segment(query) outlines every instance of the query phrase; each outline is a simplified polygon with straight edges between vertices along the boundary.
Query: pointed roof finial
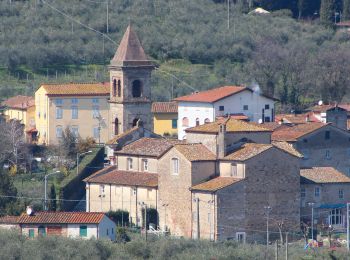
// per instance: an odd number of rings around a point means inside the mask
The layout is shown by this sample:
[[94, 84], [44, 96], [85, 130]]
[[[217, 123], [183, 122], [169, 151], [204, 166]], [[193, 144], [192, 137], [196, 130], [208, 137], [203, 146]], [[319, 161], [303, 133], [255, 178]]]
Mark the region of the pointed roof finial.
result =
[[142, 46], [140, 41], [132, 27], [129, 19], [129, 24], [126, 30], [118, 48], [111, 62], [111, 65], [115, 65], [128, 66], [128, 65], [135, 66], [141, 65], [146, 66], [153, 66], [151, 62], [147, 57]]

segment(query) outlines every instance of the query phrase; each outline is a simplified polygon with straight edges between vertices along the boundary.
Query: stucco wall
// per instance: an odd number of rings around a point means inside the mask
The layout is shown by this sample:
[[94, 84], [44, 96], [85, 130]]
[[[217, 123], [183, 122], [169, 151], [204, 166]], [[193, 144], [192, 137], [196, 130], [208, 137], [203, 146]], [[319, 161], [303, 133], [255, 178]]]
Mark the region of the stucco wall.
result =
[[172, 125], [172, 121], [173, 119], [178, 120], [178, 114], [176, 113], [154, 113], [153, 115], [154, 131], [156, 134], [163, 135], [166, 133], [171, 134], [169, 135], [177, 134], [178, 131], [177, 128], [173, 128]]
[[138, 156], [126, 155], [117, 154], [118, 169], [121, 170], [128, 170], [128, 164], [127, 159], [130, 158], [133, 160], [133, 167], [132, 171], [137, 171], [142, 172], [144, 171], [142, 163], [143, 160], [146, 159], [148, 160], [148, 171], [146, 172], [155, 173], [159, 172], [157, 170], [158, 160], [154, 158], [150, 157], [142, 157]]

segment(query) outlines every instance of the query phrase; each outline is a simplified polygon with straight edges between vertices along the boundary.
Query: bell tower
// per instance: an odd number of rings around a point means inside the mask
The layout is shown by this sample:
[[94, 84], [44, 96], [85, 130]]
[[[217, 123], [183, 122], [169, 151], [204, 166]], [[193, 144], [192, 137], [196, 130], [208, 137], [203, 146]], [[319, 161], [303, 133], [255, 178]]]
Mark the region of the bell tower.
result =
[[110, 75], [110, 109], [111, 129], [112, 136], [122, 133], [136, 125], [139, 119], [147, 129], [153, 131], [153, 123], [151, 113], [151, 73], [155, 66], [147, 57], [139, 40], [131, 25], [129, 25], [111, 62], [109, 67]]

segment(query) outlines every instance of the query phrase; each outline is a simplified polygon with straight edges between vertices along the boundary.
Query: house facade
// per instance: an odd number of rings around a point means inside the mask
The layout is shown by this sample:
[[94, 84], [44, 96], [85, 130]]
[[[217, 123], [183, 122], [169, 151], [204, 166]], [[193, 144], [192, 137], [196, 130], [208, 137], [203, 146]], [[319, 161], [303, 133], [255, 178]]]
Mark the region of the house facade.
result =
[[311, 223], [312, 211], [312, 207], [314, 210], [314, 223], [315, 227], [322, 228], [322, 226], [328, 226], [330, 225], [338, 231], [344, 231], [347, 225], [346, 218], [346, 205], [350, 200], [350, 178], [344, 174], [331, 167], [312, 167], [310, 168], [301, 169], [300, 175], [301, 189], [301, 216], [302, 222]]
[[178, 104], [175, 102], [153, 102], [152, 105], [152, 112], [153, 116], [154, 130], [153, 128], [154, 133], [164, 136], [177, 136], [178, 128], [177, 130], [178, 116]]
[[35, 115], [36, 127], [38, 131], [38, 140], [40, 144], [57, 144], [62, 136], [64, 130], [69, 127], [73, 134], [82, 138], [93, 137], [96, 142], [104, 143], [109, 140], [108, 124], [109, 120], [109, 105], [108, 101], [109, 93], [109, 83], [69, 83], [67, 84], [49, 84], [43, 85], [36, 91], [35, 96], [36, 111]]
[[34, 212], [30, 214], [23, 213], [19, 218], [18, 223], [22, 234], [30, 238], [34, 238], [40, 236], [51, 236], [51, 235], [75, 238], [89, 239], [90, 238], [115, 240], [116, 224], [103, 213], [92, 212]]
[[250, 121], [257, 122], [269, 122], [274, 121], [274, 107], [275, 99], [267, 97], [246, 87], [232, 86], [226, 86], [196, 93], [187, 96], [179, 97], [173, 100], [178, 101], [178, 138], [181, 140], [187, 138], [185, 131], [188, 128], [215, 121], [215, 118], [226, 115], [242, 114], [248, 117]]

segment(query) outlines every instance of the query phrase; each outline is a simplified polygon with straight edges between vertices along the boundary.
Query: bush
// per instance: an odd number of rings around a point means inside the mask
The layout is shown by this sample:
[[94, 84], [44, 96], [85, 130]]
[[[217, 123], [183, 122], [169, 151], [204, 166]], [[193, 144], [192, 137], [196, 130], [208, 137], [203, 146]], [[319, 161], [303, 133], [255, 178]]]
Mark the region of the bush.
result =
[[115, 211], [109, 211], [107, 214], [108, 217], [115, 222], [117, 226], [128, 226], [129, 224], [129, 212], [122, 210], [119, 210]]

